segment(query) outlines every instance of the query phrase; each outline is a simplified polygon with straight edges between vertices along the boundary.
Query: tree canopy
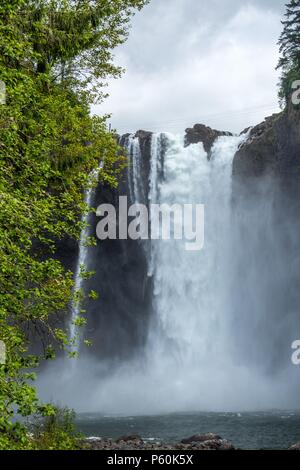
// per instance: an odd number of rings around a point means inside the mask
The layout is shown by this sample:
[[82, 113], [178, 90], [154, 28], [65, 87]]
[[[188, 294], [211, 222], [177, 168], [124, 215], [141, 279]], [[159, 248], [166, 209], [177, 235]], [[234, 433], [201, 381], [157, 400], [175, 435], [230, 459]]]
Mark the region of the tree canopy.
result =
[[102, 163], [103, 167], [99, 175], [99, 180], [116, 188], [124, 162], [114, 134], [107, 131], [106, 117], [91, 116], [90, 107], [93, 102], [104, 99], [103, 87], [108, 77], [118, 77], [122, 70], [113, 64], [113, 49], [126, 40], [131, 16], [146, 4], [148, 0], [2, 0], [0, 7], [0, 79], [6, 86], [6, 101], [0, 107], [0, 338], [5, 343], [7, 352], [6, 363], [0, 366], [0, 448], [28, 448], [28, 437], [23, 426], [15, 421], [16, 414], [27, 416], [37, 413], [48, 416], [54, 413], [53, 407], [40, 403], [35, 389], [31, 381], [35, 379], [32, 369], [37, 366], [41, 358], [28, 353], [29, 333], [46, 338], [42, 357], [47, 359], [53, 356], [54, 345], [68, 348], [68, 334], [64, 329], [56, 327], [52, 319], [66, 313], [73, 296], [78, 297], [73, 291], [73, 273], [67, 271], [55, 256], [56, 241], [69, 237], [78, 238], [83, 227], [82, 216], [87, 210], [83, 196], [90, 183], [89, 174]]
[[282, 70], [282, 74], [280, 82], [280, 99], [287, 102], [292, 92], [292, 84], [294, 81], [299, 79], [300, 67], [300, 0], [291, 0], [286, 6], [285, 18], [282, 22], [284, 28], [279, 40], [280, 52], [281, 56], [277, 67]]

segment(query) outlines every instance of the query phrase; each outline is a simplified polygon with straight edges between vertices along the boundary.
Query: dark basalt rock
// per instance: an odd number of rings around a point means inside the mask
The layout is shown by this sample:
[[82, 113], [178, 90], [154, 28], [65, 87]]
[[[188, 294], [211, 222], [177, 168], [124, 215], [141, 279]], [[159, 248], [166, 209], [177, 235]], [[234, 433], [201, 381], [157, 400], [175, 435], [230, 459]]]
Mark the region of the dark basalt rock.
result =
[[[272, 116], [265, 119], [265, 121], [251, 129], [249, 137], [245, 143], [241, 145], [235, 156], [233, 164], [233, 174], [238, 176], [247, 177], [258, 177], [263, 176], [266, 172], [270, 173], [274, 171], [276, 164], [278, 151], [275, 126], [276, 118], [278, 116]], [[243, 133], [246, 133], [246, 129]]]
[[[235, 450], [234, 446], [228, 441], [214, 434], [207, 434], [202, 436], [198, 435], [188, 439], [184, 439], [181, 443], [169, 443], [144, 441], [140, 436], [125, 436], [117, 440], [96, 438], [86, 440], [82, 443], [85, 448], [91, 450], [172, 450], [195, 451], [204, 451], [208, 450], [219, 451], [224, 451]], [[191, 441], [187, 443], [182, 443], [184, 441]], [[195, 440], [189, 440], [198, 438]]]
[[185, 143], [186, 147], [192, 144], [196, 144], [202, 142], [205, 150], [210, 156], [210, 153], [213, 145], [217, 138], [221, 136], [227, 136], [234, 135], [229, 132], [219, 131], [211, 128], [202, 124], [195, 124], [193, 128], [186, 129]]
[[[103, 241], [97, 240], [97, 246], [91, 249], [88, 268], [96, 273], [90, 280], [86, 281], [86, 291], [93, 290], [100, 293], [97, 301], [88, 300], [83, 307], [89, 312], [86, 329], [89, 337], [93, 343], [93, 348], [85, 352], [105, 359], [118, 359], [118, 361], [126, 360], [144, 345], [150, 311], [151, 288], [151, 280], [147, 275], [148, 267], [142, 244], [129, 240], [107, 240]], [[109, 187], [102, 187], [97, 188], [93, 203], [94, 207], [107, 203], [118, 207], [118, 197], [127, 192], [114, 190]], [[93, 214], [91, 222], [92, 235], [94, 233], [99, 219]]]
[[198, 434], [186, 439], [181, 440], [181, 444], [189, 446], [188, 448], [199, 450], [235, 450], [232, 444], [218, 435], [211, 433], [202, 435]]
[[212, 433], [207, 433], [209, 434], [199, 435], [201, 434], [194, 435], [181, 441], [184, 444], [189, 444], [197, 442], [204, 442], [214, 440], [218, 440], [222, 439], [221, 437]]
[[299, 178], [300, 172], [300, 109], [290, 104], [284, 111], [266, 118], [265, 121], [254, 127], [251, 131], [248, 139], [240, 148], [235, 156], [233, 164], [233, 174], [238, 177], [243, 178], [261, 177], [268, 175], [274, 176], [283, 180], [291, 176]]
[[295, 444], [290, 447], [289, 450], [293, 450], [296, 451], [294, 450], [300, 451], [300, 442], [299, 442]]
[[123, 436], [116, 440], [116, 443], [120, 443], [122, 442], [126, 443], [133, 442], [142, 441], [142, 438], [138, 435], [125, 435], [127, 436]]
[[251, 127], [248, 127], [244, 129], [240, 134], [240, 136], [246, 134], [250, 131]]

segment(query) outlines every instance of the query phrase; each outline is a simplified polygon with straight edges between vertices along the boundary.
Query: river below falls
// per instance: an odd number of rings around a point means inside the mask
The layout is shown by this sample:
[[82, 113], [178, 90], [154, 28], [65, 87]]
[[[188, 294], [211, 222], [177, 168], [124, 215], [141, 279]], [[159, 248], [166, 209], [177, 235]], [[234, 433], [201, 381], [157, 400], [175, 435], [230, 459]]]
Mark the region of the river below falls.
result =
[[174, 443], [198, 433], [202, 434], [209, 432], [215, 433], [232, 442], [236, 448], [247, 449], [287, 449], [292, 445], [300, 441], [300, 411], [272, 411], [268, 412], [251, 412], [239, 413], [211, 412], [161, 415], [153, 416], [106, 416], [98, 414], [87, 413], [79, 414], [76, 421], [77, 429], [88, 437], [99, 437], [116, 439], [123, 435], [138, 434], [146, 440], [150, 440], [169, 443]]

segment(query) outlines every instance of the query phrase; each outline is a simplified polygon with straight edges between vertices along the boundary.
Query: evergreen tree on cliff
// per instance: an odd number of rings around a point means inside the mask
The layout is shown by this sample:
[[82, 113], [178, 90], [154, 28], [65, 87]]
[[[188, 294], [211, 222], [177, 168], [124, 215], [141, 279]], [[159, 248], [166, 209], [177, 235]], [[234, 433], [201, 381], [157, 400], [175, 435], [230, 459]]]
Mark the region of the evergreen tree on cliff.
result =
[[296, 80], [300, 80], [300, 0], [291, 0], [286, 6], [285, 18], [282, 22], [284, 28], [279, 40], [280, 52], [281, 56], [277, 68], [283, 69], [280, 83], [280, 93], [279, 93], [281, 101], [287, 103], [290, 97], [292, 90], [292, 83]]

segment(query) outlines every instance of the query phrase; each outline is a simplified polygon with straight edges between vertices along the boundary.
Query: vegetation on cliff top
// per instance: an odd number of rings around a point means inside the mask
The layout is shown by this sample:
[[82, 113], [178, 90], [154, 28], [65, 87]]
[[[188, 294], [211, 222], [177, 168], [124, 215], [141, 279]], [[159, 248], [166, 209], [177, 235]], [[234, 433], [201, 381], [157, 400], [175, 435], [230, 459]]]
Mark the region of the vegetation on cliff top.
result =
[[[87, 209], [82, 196], [89, 184], [88, 174], [103, 161], [103, 168], [100, 174], [101, 181], [116, 187], [123, 162], [114, 136], [107, 131], [106, 118], [90, 116], [90, 107], [92, 103], [105, 97], [103, 86], [108, 77], [118, 77], [122, 70], [113, 64], [112, 50], [126, 40], [130, 18], [135, 10], [143, 7], [147, 0], [2, 0], [0, 8], [0, 78], [6, 87], [6, 102], [0, 106], [0, 340], [5, 343], [7, 355], [5, 364], [0, 365], [0, 449], [27, 448], [32, 447], [26, 428], [14, 419], [17, 414], [23, 416], [55, 416], [56, 410], [51, 406], [40, 403], [33, 383], [35, 376], [32, 372], [42, 358], [51, 359], [56, 347], [73, 349], [67, 339], [67, 332], [55, 326], [55, 317], [66, 311], [73, 294], [78, 301], [80, 293], [72, 293], [73, 277], [55, 257], [56, 241], [70, 236], [78, 239], [82, 227], [81, 216]], [[42, 354], [34, 355], [27, 353], [31, 334], [43, 342]], [[45, 447], [56, 448], [59, 444], [50, 445], [49, 440]], [[73, 447], [72, 439], [64, 447]], [[79, 318], [77, 323], [81, 324], [85, 321]]]
[[286, 6], [285, 18], [282, 22], [284, 28], [279, 40], [280, 52], [281, 56], [277, 68], [281, 68], [282, 72], [280, 83], [280, 87], [279, 96], [283, 104], [287, 104], [292, 92], [292, 86], [293, 82], [300, 79], [300, 0], [291, 0]]

